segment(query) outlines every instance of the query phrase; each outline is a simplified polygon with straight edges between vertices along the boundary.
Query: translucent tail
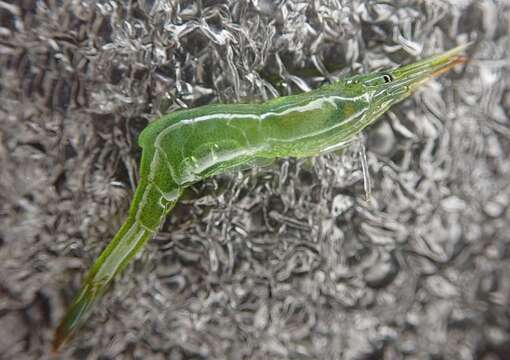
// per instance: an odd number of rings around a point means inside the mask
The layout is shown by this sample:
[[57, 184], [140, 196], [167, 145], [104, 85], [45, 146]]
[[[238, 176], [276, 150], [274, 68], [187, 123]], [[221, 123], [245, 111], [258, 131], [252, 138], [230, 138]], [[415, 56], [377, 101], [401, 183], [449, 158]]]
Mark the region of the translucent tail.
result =
[[55, 331], [52, 347], [53, 351], [57, 351], [61, 346], [71, 338], [85, 321], [97, 299], [99, 299], [106, 289], [116, 274], [125, 268], [128, 263], [152, 235], [153, 231], [145, 227], [131, 215], [125, 222], [106, 248], [101, 254], [87, 274], [83, 284], [78, 294], [73, 301], [64, 317]]

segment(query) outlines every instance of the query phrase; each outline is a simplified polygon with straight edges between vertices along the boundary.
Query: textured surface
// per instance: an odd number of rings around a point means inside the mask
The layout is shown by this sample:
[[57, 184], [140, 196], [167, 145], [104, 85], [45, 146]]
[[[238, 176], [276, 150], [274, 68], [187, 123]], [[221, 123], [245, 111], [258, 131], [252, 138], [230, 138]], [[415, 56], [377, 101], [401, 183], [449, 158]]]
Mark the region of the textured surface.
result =
[[[302, 161], [283, 160], [264, 168], [225, 175], [194, 187], [169, 218], [162, 231], [115, 284], [80, 335], [64, 349], [64, 358], [281, 359], [441, 359], [502, 359], [510, 357], [510, 113], [510, 8], [507, 1], [319, 1], [142, 1], [0, 1], [0, 358], [46, 358], [53, 329], [74, 294], [86, 269], [115, 232], [125, 214], [136, 178], [139, 153], [135, 138], [149, 120], [168, 110], [214, 102], [255, 101], [317, 87], [321, 82], [347, 72], [361, 72], [410, 61], [473, 39], [470, 64], [436, 80], [385, 116], [345, 152]], [[366, 201], [361, 158], [365, 153], [373, 192]]]

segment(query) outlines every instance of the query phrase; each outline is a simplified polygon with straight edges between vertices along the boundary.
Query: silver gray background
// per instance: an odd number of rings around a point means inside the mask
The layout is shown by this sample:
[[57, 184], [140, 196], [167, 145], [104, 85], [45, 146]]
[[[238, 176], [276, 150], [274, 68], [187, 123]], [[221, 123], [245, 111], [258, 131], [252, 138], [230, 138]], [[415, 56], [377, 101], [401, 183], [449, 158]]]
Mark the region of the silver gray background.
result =
[[[510, 181], [510, 97], [509, 54], [510, 6], [506, 0], [406, 1], [267, 1], [174, 1], [170, 0], [136, 1], [21, 0], [0, 2], [0, 357], [7, 359], [47, 358], [52, 331], [78, 287], [83, 274], [114, 234], [126, 212], [136, 179], [140, 152], [135, 140], [142, 128], [163, 112], [215, 102], [257, 101], [314, 88], [345, 73], [363, 72], [413, 61], [469, 41], [476, 42], [468, 51], [471, 62], [432, 82], [385, 115], [344, 152], [304, 160], [284, 159], [262, 168], [226, 174], [194, 186], [168, 219], [160, 233], [115, 283], [78, 337], [63, 350], [62, 358], [217, 359], [510, 359]], [[367, 200], [364, 183], [370, 179], [372, 194]], [[367, 171], [360, 165], [365, 152]]]

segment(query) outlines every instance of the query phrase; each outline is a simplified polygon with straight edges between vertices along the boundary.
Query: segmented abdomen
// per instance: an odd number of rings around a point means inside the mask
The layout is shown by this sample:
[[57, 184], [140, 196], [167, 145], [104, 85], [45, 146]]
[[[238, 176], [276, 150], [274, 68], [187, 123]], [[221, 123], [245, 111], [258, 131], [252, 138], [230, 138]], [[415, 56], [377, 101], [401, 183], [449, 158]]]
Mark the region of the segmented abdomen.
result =
[[348, 114], [346, 108], [351, 114], [356, 110], [355, 99], [340, 99], [336, 96], [328, 96], [318, 93], [288, 97], [285, 102], [277, 101], [258, 105], [250, 104], [213, 105], [174, 113], [150, 125], [140, 136], [140, 145], [148, 152], [153, 148], [153, 155], [151, 161], [149, 181], [158, 185], [164, 194], [177, 186], [181, 187], [235, 166], [244, 164], [255, 158], [273, 158], [285, 156], [301, 156], [316, 153], [336, 140], [332, 135], [338, 133], [337, 127]]

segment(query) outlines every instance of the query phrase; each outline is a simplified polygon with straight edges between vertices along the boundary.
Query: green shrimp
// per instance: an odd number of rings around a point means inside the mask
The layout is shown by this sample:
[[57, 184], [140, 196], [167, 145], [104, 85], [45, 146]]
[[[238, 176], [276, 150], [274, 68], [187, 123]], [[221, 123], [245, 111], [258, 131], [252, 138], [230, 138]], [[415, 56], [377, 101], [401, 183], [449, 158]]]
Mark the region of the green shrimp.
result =
[[429, 79], [446, 71], [456, 64], [466, 62], [460, 53], [467, 46], [460, 46], [445, 53], [392, 70], [348, 77], [303, 94], [281, 97], [261, 104], [222, 104], [210, 105], [170, 113], [148, 125], [139, 136], [139, 144], [143, 150], [140, 168], [140, 179], [125, 222], [85, 276], [84, 283], [55, 332], [53, 347], [55, 351], [73, 336], [89, 314], [93, 306], [105, 291], [114, 278], [142, 248], [153, 235], [176, 203], [185, 188], [196, 182], [235, 167], [252, 164], [261, 159], [273, 159], [281, 157], [302, 157], [313, 156], [334, 150], [348, 143], [354, 136], [377, 119], [394, 104], [406, 98], [420, 85]]

